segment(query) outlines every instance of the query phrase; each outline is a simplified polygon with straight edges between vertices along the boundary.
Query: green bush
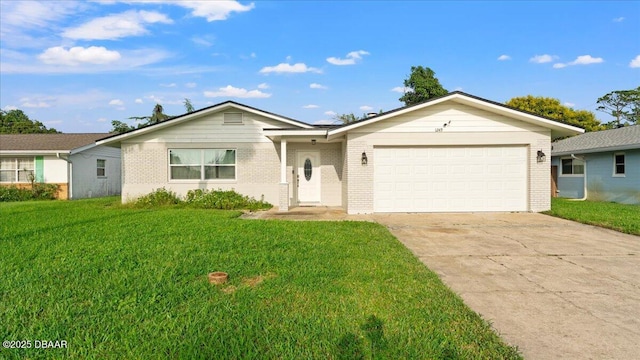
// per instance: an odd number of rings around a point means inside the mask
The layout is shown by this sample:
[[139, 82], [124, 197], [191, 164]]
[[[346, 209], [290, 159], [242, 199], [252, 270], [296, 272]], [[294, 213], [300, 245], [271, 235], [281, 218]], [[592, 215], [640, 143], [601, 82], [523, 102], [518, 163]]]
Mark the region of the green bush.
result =
[[273, 206], [262, 199], [258, 200], [252, 197], [242, 195], [232, 190], [224, 190], [220, 189], [216, 190], [207, 190], [197, 189], [188, 191], [185, 201], [190, 206], [198, 208], [215, 209], [230, 210], [245, 209], [252, 211], [265, 209], [269, 209]]
[[15, 185], [7, 186], [0, 186], [0, 202], [24, 201], [33, 200], [55, 200], [57, 192], [59, 191], [59, 186], [56, 184], [32, 183], [31, 188], [19, 188]]
[[160, 206], [173, 205], [181, 203], [181, 199], [173, 192], [162, 187], [157, 189], [146, 195], [139, 197], [135, 202], [136, 207], [153, 207]]

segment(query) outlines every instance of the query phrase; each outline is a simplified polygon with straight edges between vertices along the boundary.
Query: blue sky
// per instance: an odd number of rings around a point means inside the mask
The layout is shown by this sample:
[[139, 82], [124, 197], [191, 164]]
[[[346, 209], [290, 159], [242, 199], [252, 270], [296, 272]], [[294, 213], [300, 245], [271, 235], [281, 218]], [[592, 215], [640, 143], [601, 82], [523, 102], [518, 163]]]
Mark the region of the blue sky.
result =
[[431, 67], [448, 91], [459, 90], [498, 102], [525, 95], [553, 97], [574, 108], [594, 111], [601, 121], [611, 120], [606, 114], [595, 111], [597, 98], [611, 91], [640, 87], [640, 1], [273, 1], [237, 2], [229, 1], [0, 1], [0, 108], [7, 110], [19, 108], [32, 118], [64, 132], [105, 132], [111, 129], [111, 119], [130, 122], [129, 117], [149, 115], [156, 102], [163, 105], [167, 114], [178, 115], [184, 112], [183, 100], [189, 98], [196, 109], [231, 100], [310, 123], [332, 123], [335, 113], [361, 113], [398, 108], [404, 79], [409, 75], [411, 66]]

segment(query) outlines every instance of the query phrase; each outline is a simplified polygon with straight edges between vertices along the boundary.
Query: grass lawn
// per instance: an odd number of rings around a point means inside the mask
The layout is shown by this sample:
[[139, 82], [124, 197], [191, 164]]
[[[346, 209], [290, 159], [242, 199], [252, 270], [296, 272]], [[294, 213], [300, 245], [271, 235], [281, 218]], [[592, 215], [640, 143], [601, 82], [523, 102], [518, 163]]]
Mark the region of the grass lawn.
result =
[[630, 205], [607, 202], [585, 201], [572, 201], [567, 199], [557, 198], [552, 198], [552, 209], [544, 213], [554, 216], [611, 229], [630, 234], [640, 235], [640, 205]]
[[[381, 225], [363, 222], [304, 222], [237, 220], [238, 212], [176, 208], [143, 210], [120, 207], [116, 198], [88, 200], [14, 203], [0, 203], [0, 339], [5, 340], [66, 340], [67, 349], [0, 349], [0, 358], [141, 359], [159, 358], [180, 359], [478, 359], [520, 358], [515, 348], [506, 346], [482, 319], [468, 308]], [[228, 284], [217, 286], [208, 283], [207, 272], [227, 271], [230, 276]]]

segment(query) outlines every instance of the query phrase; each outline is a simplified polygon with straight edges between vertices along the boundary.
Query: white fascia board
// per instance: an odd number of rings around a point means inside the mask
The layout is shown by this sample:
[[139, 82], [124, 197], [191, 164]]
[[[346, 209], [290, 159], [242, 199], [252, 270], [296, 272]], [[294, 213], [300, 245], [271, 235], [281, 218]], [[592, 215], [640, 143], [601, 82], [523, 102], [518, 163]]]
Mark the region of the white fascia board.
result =
[[174, 126], [181, 123], [207, 114], [214, 113], [227, 108], [233, 108], [252, 113], [292, 125], [305, 129], [312, 129], [314, 126], [307, 124], [298, 122], [269, 113], [264, 112], [238, 104], [229, 102], [223, 103], [205, 110], [183, 115], [178, 118], [172, 119], [146, 127], [138, 129], [119, 135], [97, 141], [96, 145], [108, 145], [120, 142], [127, 139], [138, 136], [168, 127]]
[[255, 109], [246, 107], [239, 104], [232, 103], [226, 105], [240, 109], [244, 111], [253, 113], [262, 116], [269, 118], [292, 125], [298, 127], [308, 129], [313, 129], [314, 127], [312, 125], [296, 121], [279, 116], [269, 113], [262, 112]]
[[476, 98], [457, 93], [453, 94], [417, 105], [409, 107], [383, 115], [378, 116], [354, 124], [341, 127], [328, 132], [329, 138], [341, 133], [360, 127], [400, 115], [439, 104], [448, 101], [453, 101], [491, 112], [500, 114], [546, 128], [550, 129], [557, 132], [563, 136], [575, 135], [584, 133], [584, 129], [545, 118], [513, 109]]
[[327, 135], [327, 129], [311, 129], [299, 130], [275, 129], [271, 130], [269, 129], [265, 129], [264, 132], [266, 136], [289, 136], [293, 137], [300, 136], [300, 137], [307, 136], [323, 136], [323, 137]]
[[464, 96], [460, 94], [455, 94], [455, 100], [460, 103], [469, 105], [489, 111], [501, 114], [536, 125], [554, 130], [567, 135], [577, 135], [585, 132], [585, 130], [581, 128], [531, 114], [526, 113], [521, 111], [483, 101], [473, 98]]
[[71, 150], [0, 150], [0, 155], [23, 156], [30, 156], [47, 155], [66, 154], [70, 154]]
[[337, 128], [328, 132], [328, 137], [333, 137], [341, 133], [349, 131], [357, 128], [363, 126], [371, 124], [390, 118], [410, 112], [446, 101], [457, 95], [455, 94], [441, 98], [422, 104], [406, 108], [383, 115], [375, 116], [370, 119], [368, 119], [349, 125]]
[[95, 147], [98, 146], [96, 143], [92, 143], [94, 144], [90, 144], [75, 148], [69, 151], [69, 153], [70, 155], [78, 153]]

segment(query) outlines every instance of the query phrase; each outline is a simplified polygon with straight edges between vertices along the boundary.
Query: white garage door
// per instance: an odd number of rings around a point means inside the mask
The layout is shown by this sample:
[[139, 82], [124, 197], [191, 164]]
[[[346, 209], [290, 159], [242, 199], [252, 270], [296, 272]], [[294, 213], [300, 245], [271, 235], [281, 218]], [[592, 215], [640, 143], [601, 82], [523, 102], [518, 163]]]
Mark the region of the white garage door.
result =
[[374, 148], [374, 211], [379, 212], [463, 212], [486, 211], [527, 211], [527, 152], [524, 146], [502, 146], [500, 147], [429, 147], [407, 148]]

